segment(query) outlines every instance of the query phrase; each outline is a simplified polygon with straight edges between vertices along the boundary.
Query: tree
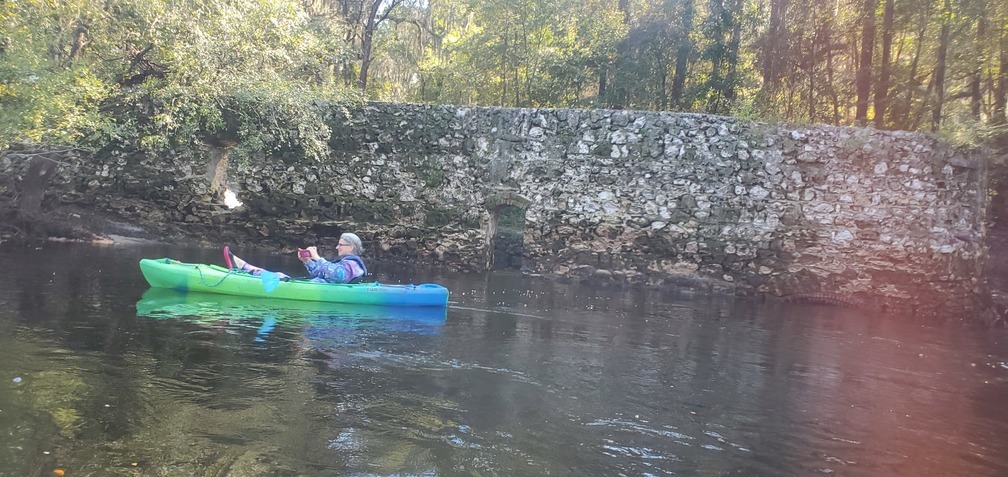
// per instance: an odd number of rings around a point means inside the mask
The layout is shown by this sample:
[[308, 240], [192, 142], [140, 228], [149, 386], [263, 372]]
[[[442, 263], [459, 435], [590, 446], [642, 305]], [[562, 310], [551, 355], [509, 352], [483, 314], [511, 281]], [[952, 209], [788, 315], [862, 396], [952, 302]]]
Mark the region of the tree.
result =
[[677, 45], [676, 52], [675, 66], [671, 91], [670, 93], [672, 105], [682, 108], [684, 104], [683, 98], [685, 82], [688, 72], [688, 68], [693, 46], [689, 35], [693, 28], [694, 16], [694, 0], [683, 0], [681, 3], [681, 23], [675, 41]]
[[988, 88], [991, 97], [990, 102], [990, 124], [997, 126], [1002, 126], [1006, 124], [1006, 97], [1008, 97], [1008, 6], [1003, 2], [996, 2], [988, 4], [989, 8], [984, 10], [983, 15], [989, 15], [990, 23], [993, 27], [986, 30], [985, 39], [989, 45], [991, 64], [989, 68], [989, 83]]
[[373, 44], [375, 32], [388, 17], [394, 8], [402, 2], [402, 0], [371, 0], [368, 6], [366, 15], [362, 17], [361, 51], [360, 55], [361, 63], [358, 86], [361, 91], [366, 91], [367, 87], [368, 74], [373, 58]]
[[874, 43], [876, 31], [876, 24], [875, 20], [877, 0], [864, 0], [862, 7], [860, 56], [857, 65], [856, 85], [857, 95], [855, 121], [860, 124], [864, 124], [867, 120], [867, 116], [869, 105], [869, 98], [871, 91], [872, 66], [874, 51]]
[[1002, 22], [998, 37], [998, 66], [993, 91], [993, 109], [991, 121], [993, 125], [1002, 125], [1006, 124], [1006, 98], [1008, 98], [1008, 23]]
[[430, 4], [430, 39], [432, 46], [416, 79], [423, 85], [425, 100], [507, 106], [529, 106], [590, 105], [597, 92], [598, 83], [587, 79], [596, 78], [612, 56], [616, 41], [621, 36], [619, 14], [614, 6], [603, 0], [545, 2], [538, 0], [524, 0], [516, 3], [508, 0], [447, 0]]
[[[282, 147], [292, 141], [319, 154], [326, 145], [320, 117], [313, 116], [303, 104], [294, 104], [309, 96], [338, 100], [351, 98], [322, 80], [332, 45], [320, 37], [299, 2], [279, 0], [222, 0], [168, 3], [162, 0], [131, 0], [110, 3], [29, 1], [4, 4], [0, 36], [12, 39], [11, 46], [0, 57], [0, 114], [5, 119], [0, 134], [1, 146], [12, 141], [28, 141], [81, 146], [108, 136], [136, 135], [141, 147], [167, 147], [173, 142], [199, 141], [210, 131], [224, 127], [224, 110], [245, 110], [230, 121], [274, 121], [254, 127], [238, 127], [239, 140], [249, 149]], [[129, 105], [145, 101], [154, 109], [137, 117]], [[294, 123], [280, 127], [275, 121], [275, 113]], [[255, 112], [244, 109], [257, 102], [263, 107]]]
[[772, 107], [777, 100], [781, 87], [781, 81], [784, 77], [791, 53], [790, 44], [791, 34], [788, 30], [787, 16], [790, 4], [790, 0], [770, 0], [769, 19], [768, 26], [759, 44], [760, 70], [762, 81], [756, 101], [765, 107]]
[[[690, 111], [842, 124], [873, 122], [879, 128], [976, 129], [963, 125], [1004, 123], [1008, 82], [1008, 4], [986, 0], [908, 2], [885, 0], [513, 0], [127, 0], [112, 2], [21, 0], [0, 6], [0, 148], [16, 140], [74, 145], [134, 133], [142, 147], [160, 148], [228, 131], [240, 151], [297, 146], [324, 153], [326, 132], [312, 105], [317, 99], [346, 100], [357, 98], [510, 106], [607, 107]], [[123, 110], [144, 101], [154, 106], [147, 115], [122, 115]], [[285, 120], [301, 124], [293, 135], [277, 126]]]
[[875, 91], [875, 108], [874, 122], [876, 127], [885, 128], [885, 116], [888, 105], [888, 94], [891, 71], [891, 55], [893, 36], [894, 8], [894, 0], [884, 0], [882, 35], [881, 56], [878, 82]]
[[937, 50], [936, 58], [937, 62], [932, 75], [932, 80], [934, 103], [932, 107], [931, 130], [936, 132], [941, 124], [945, 93], [945, 76], [946, 76], [950, 29], [950, 25], [952, 18], [951, 0], [944, 0], [944, 5], [942, 13], [941, 32], [939, 38], [939, 44]]

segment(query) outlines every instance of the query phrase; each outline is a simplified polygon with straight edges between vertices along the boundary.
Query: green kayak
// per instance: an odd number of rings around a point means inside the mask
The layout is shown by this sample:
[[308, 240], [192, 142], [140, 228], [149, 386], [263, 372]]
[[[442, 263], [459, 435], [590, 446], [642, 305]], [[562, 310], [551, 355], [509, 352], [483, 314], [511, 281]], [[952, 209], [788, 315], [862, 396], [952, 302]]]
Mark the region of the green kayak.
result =
[[419, 325], [439, 326], [446, 321], [446, 307], [397, 307], [277, 299], [195, 292], [180, 292], [166, 288], [149, 288], [136, 304], [137, 316], [160, 319], [181, 319], [199, 323], [218, 324], [222, 320], [230, 321], [271, 320], [282, 326], [296, 327], [305, 325], [320, 326], [383, 326], [394, 327], [404, 321]]
[[239, 270], [231, 270], [216, 265], [186, 263], [168, 258], [156, 259], [141, 259], [140, 264], [141, 271], [151, 287], [172, 289], [182, 292], [194, 291], [208, 293], [293, 300], [387, 306], [447, 307], [449, 292], [447, 288], [437, 284], [403, 285], [382, 284], [377, 282], [353, 284], [339, 284], [319, 283], [298, 279], [291, 279], [270, 283], [271, 274], [255, 275]]

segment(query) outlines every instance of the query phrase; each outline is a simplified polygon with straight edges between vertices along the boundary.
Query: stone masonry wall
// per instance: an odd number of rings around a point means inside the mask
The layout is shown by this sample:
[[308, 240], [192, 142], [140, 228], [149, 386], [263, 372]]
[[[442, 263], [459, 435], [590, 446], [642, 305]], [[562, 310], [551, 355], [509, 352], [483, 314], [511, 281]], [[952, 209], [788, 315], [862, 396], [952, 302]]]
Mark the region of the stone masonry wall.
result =
[[[724, 117], [660, 112], [489, 108], [372, 103], [347, 111], [333, 107], [331, 156], [316, 162], [293, 154], [235, 159], [219, 148], [154, 158], [123, 148], [100, 160], [86, 159], [62, 181], [71, 200], [109, 204], [128, 218], [174, 224], [191, 235], [214, 233], [220, 240], [245, 241], [285, 248], [306, 243], [330, 243], [343, 231], [359, 232], [371, 257], [437, 263], [456, 269], [482, 269], [490, 266], [498, 211], [507, 206], [524, 208], [523, 272], [667, 286], [700, 283], [745, 294], [800, 296], [823, 293], [876, 307], [916, 314], [965, 314], [974, 309], [985, 255], [986, 172], [975, 153], [958, 151], [924, 134], [838, 127], [769, 125]], [[221, 187], [234, 189], [245, 206], [231, 211], [221, 205]], [[119, 206], [114, 198], [132, 198]]]

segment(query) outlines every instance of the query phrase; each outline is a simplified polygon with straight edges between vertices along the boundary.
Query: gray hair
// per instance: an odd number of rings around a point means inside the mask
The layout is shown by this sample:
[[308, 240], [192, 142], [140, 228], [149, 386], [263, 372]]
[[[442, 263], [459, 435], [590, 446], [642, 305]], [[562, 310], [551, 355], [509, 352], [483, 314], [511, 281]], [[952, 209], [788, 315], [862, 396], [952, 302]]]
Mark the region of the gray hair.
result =
[[353, 233], [343, 233], [340, 237], [340, 239], [344, 240], [350, 244], [353, 248], [352, 254], [357, 255], [361, 254], [364, 251], [361, 239], [357, 235]]

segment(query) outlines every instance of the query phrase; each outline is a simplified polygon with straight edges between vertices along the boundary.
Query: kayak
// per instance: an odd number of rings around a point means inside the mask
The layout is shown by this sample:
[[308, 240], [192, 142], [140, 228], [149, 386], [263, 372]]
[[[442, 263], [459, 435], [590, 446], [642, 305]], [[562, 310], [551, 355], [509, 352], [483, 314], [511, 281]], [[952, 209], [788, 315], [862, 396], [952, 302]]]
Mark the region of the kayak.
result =
[[290, 300], [194, 292], [181, 292], [166, 288], [149, 288], [136, 304], [137, 316], [158, 319], [180, 319], [196, 323], [219, 324], [223, 322], [244, 322], [253, 321], [272, 322], [281, 327], [330, 326], [349, 328], [386, 328], [394, 330], [433, 329], [443, 324], [446, 319], [446, 307], [398, 307]]
[[211, 264], [198, 264], [182, 262], [168, 258], [139, 260], [141, 271], [151, 287], [173, 289], [180, 292], [193, 291], [218, 294], [305, 301], [387, 306], [447, 307], [449, 292], [447, 288], [436, 284], [402, 285], [373, 282], [353, 284], [318, 283], [303, 279], [291, 279], [271, 282], [270, 278], [276, 281], [275, 274], [268, 272], [258, 276], [245, 271], [230, 269]]

